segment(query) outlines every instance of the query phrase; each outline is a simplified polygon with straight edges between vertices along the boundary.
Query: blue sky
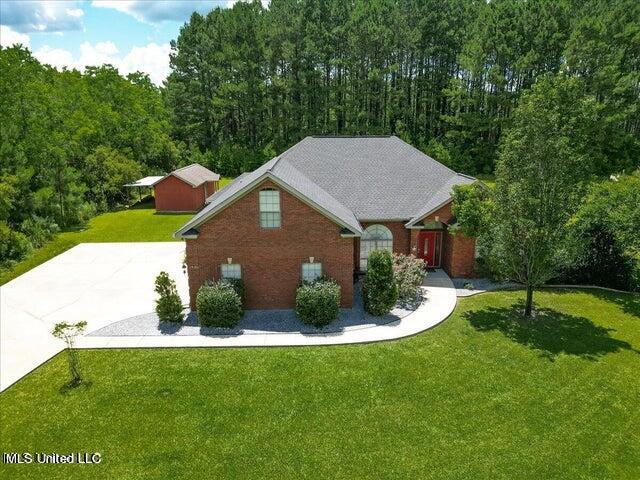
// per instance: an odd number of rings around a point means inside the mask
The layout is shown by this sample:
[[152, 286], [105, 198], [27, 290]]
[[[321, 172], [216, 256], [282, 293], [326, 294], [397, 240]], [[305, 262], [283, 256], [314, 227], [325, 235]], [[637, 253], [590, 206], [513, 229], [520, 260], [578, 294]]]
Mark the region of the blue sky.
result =
[[6, 47], [18, 42], [29, 47], [39, 60], [59, 68], [65, 67], [82, 69], [85, 65], [113, 64], [124, 74], [137, 70], [147, 72], [155, 83], [160, 84], [169, 72], [168, 60], [169, 42], [177, 37], [181, 25], [188, 20], [193, 11], [204, 13], [218, 6], [227, 7], [235, 0], [189, 0], [157, 1], [153, 0], [133, 1], [116, 0], [112, 1], [89, 0], [79, 1], [26, 1], [0, 0], [0, 43]]

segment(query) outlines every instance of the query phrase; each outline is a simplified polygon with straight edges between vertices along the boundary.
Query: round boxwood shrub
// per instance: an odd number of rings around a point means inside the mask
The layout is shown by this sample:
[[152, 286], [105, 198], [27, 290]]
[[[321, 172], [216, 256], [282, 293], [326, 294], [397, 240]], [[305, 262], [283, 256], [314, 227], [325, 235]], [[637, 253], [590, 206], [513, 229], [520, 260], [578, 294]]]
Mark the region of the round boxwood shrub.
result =
[[296, 294], [296, 312], [299, 317], [304, 323], [312, 325], [318, 328], [329, 324], [337, 318], [339, 313], [341, 290], [340, 286], [332, 279], [323, 279], [313, 282], [304, 282], [298, 288]]
[[397, 285], [394, 280], [393, 265], [392, 255], [389, 251], [383, 250], [377, 250], [370, 253], [367, 264], [367, 269], [362, 290], [363, 301], [365, 310], [370, 314], [376, 316], [381, 316], [387, 314], [395, 305], [398, 299]]
[[156, 312], [161, 322], [182, 322], [184, 317], [182, 303], [177, 291], [176, 284], [166, 272], [162, 271], [156, 278], [155, 283], [155, 292], [160, 296], [156, 301]]
[[220, 280], [221, 282], [225, 282], [231, 285], [236, 292], [240, 298], [242, 307], [244, 307], [245, 299], [245, 288], [243, 280], [238, 278], [225, 278]]
[[210, 327], [217, 327], [230, 328], [236, 325], [242, 316], [243, 312], [241, 298], [230, 283], [224, 280], [213, 283], [207, 283], [200, 287], [196, 299], [196, 303], [198, 318], [200, 325]]

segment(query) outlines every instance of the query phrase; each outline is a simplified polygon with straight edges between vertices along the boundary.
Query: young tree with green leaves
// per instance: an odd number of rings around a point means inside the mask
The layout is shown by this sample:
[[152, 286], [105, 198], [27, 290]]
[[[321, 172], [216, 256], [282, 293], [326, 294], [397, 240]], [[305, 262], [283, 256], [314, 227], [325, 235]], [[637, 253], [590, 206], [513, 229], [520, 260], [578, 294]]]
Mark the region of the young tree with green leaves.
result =
[[572, 139], [576, 123], [570, 114], [572, 107], [567, 100], [580, 98], [580, 84], [576, 79], [560, 77], [540, 79], [529, 94], [524, 95], [514, 114], [512, 127], [504, 135], [496, 170], [496, 185], [495, 192], [496, 212], [492, 234], [493, 254], [502, 273], [509, 278], [524, 285], [526, 291], [525, 316], [532, 316], [533, 291], [555, 276], [572, 259], [566, 243], [568, 232], [567, 223], [578, 204], [580, 183], [588, 169], [586, 159], [576, 151]]
[[68, 384], [71, 387], [78, 386], [82, 381], [80, 369], [80, 363], [77, 351], [75, 347], [76, 337], [85, 331], [87, 324], [86, 320], [72, 324], [65, 322], [58, 323], [56, 324], [52, 333], [55, 337], [65, 341], [69, 368], [71, 378]]

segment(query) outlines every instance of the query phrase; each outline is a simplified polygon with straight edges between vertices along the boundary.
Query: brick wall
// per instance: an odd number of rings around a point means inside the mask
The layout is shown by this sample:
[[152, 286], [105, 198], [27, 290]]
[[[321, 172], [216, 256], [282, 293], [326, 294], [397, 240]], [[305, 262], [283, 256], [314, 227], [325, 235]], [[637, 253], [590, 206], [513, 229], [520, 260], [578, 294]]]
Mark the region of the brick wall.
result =
[[445, 235], [444, 247], [445, 252], [443, 256], [443, 267], [451, 277], [456, 277], [473, 278], [475, 275], [475, 238], [468, 237], [459, 232], [454, 235], [447, 233]]
[[199, 210], [203, 207], [205, 198], [204, 185], [194, 188], [189, 184], [173, 176], [169, 176], [154, 186], [155, 205], [156, 211], [165, 211], [176, 212], [181, 211], [186, 212]]
[[[311, 256], [322, 263], [323, 273], [335, 279], [342, 288], [341, 304], [344, 308], [352, 306], [353, 290], [353, 239], [339, 237], [341, 228], [326, 217], [285, 191], [266, 181], [199, 227], [199, 238], [186, 241], [186, 250], [190, 290], [191, 308], [195, 308], [196, 292], [205, 280], [220, 278], [220, 265], [232, 257], [232, 262], [241, 264], [242, 274], [246, 289], [247, 309], [292, 308], [295, 304], [295, 291], [301, 276], [301, 264]], [[276, 188], [280, 191], [281, 213], [281, 229], [262, 229], [259, 224], [259, 190], [266, 187]]]

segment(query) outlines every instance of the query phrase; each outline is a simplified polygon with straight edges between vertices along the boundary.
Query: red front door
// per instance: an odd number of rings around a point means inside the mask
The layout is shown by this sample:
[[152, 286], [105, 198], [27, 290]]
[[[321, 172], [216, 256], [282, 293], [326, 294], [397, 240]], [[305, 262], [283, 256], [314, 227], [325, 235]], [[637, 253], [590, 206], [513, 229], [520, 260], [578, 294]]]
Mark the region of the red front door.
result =
[[440, 267], [441, 261], [442, 237], [442, 232], [438, 231], [420, 231], [418, 238], [418, 256], [422, 258], [429, 268]]

